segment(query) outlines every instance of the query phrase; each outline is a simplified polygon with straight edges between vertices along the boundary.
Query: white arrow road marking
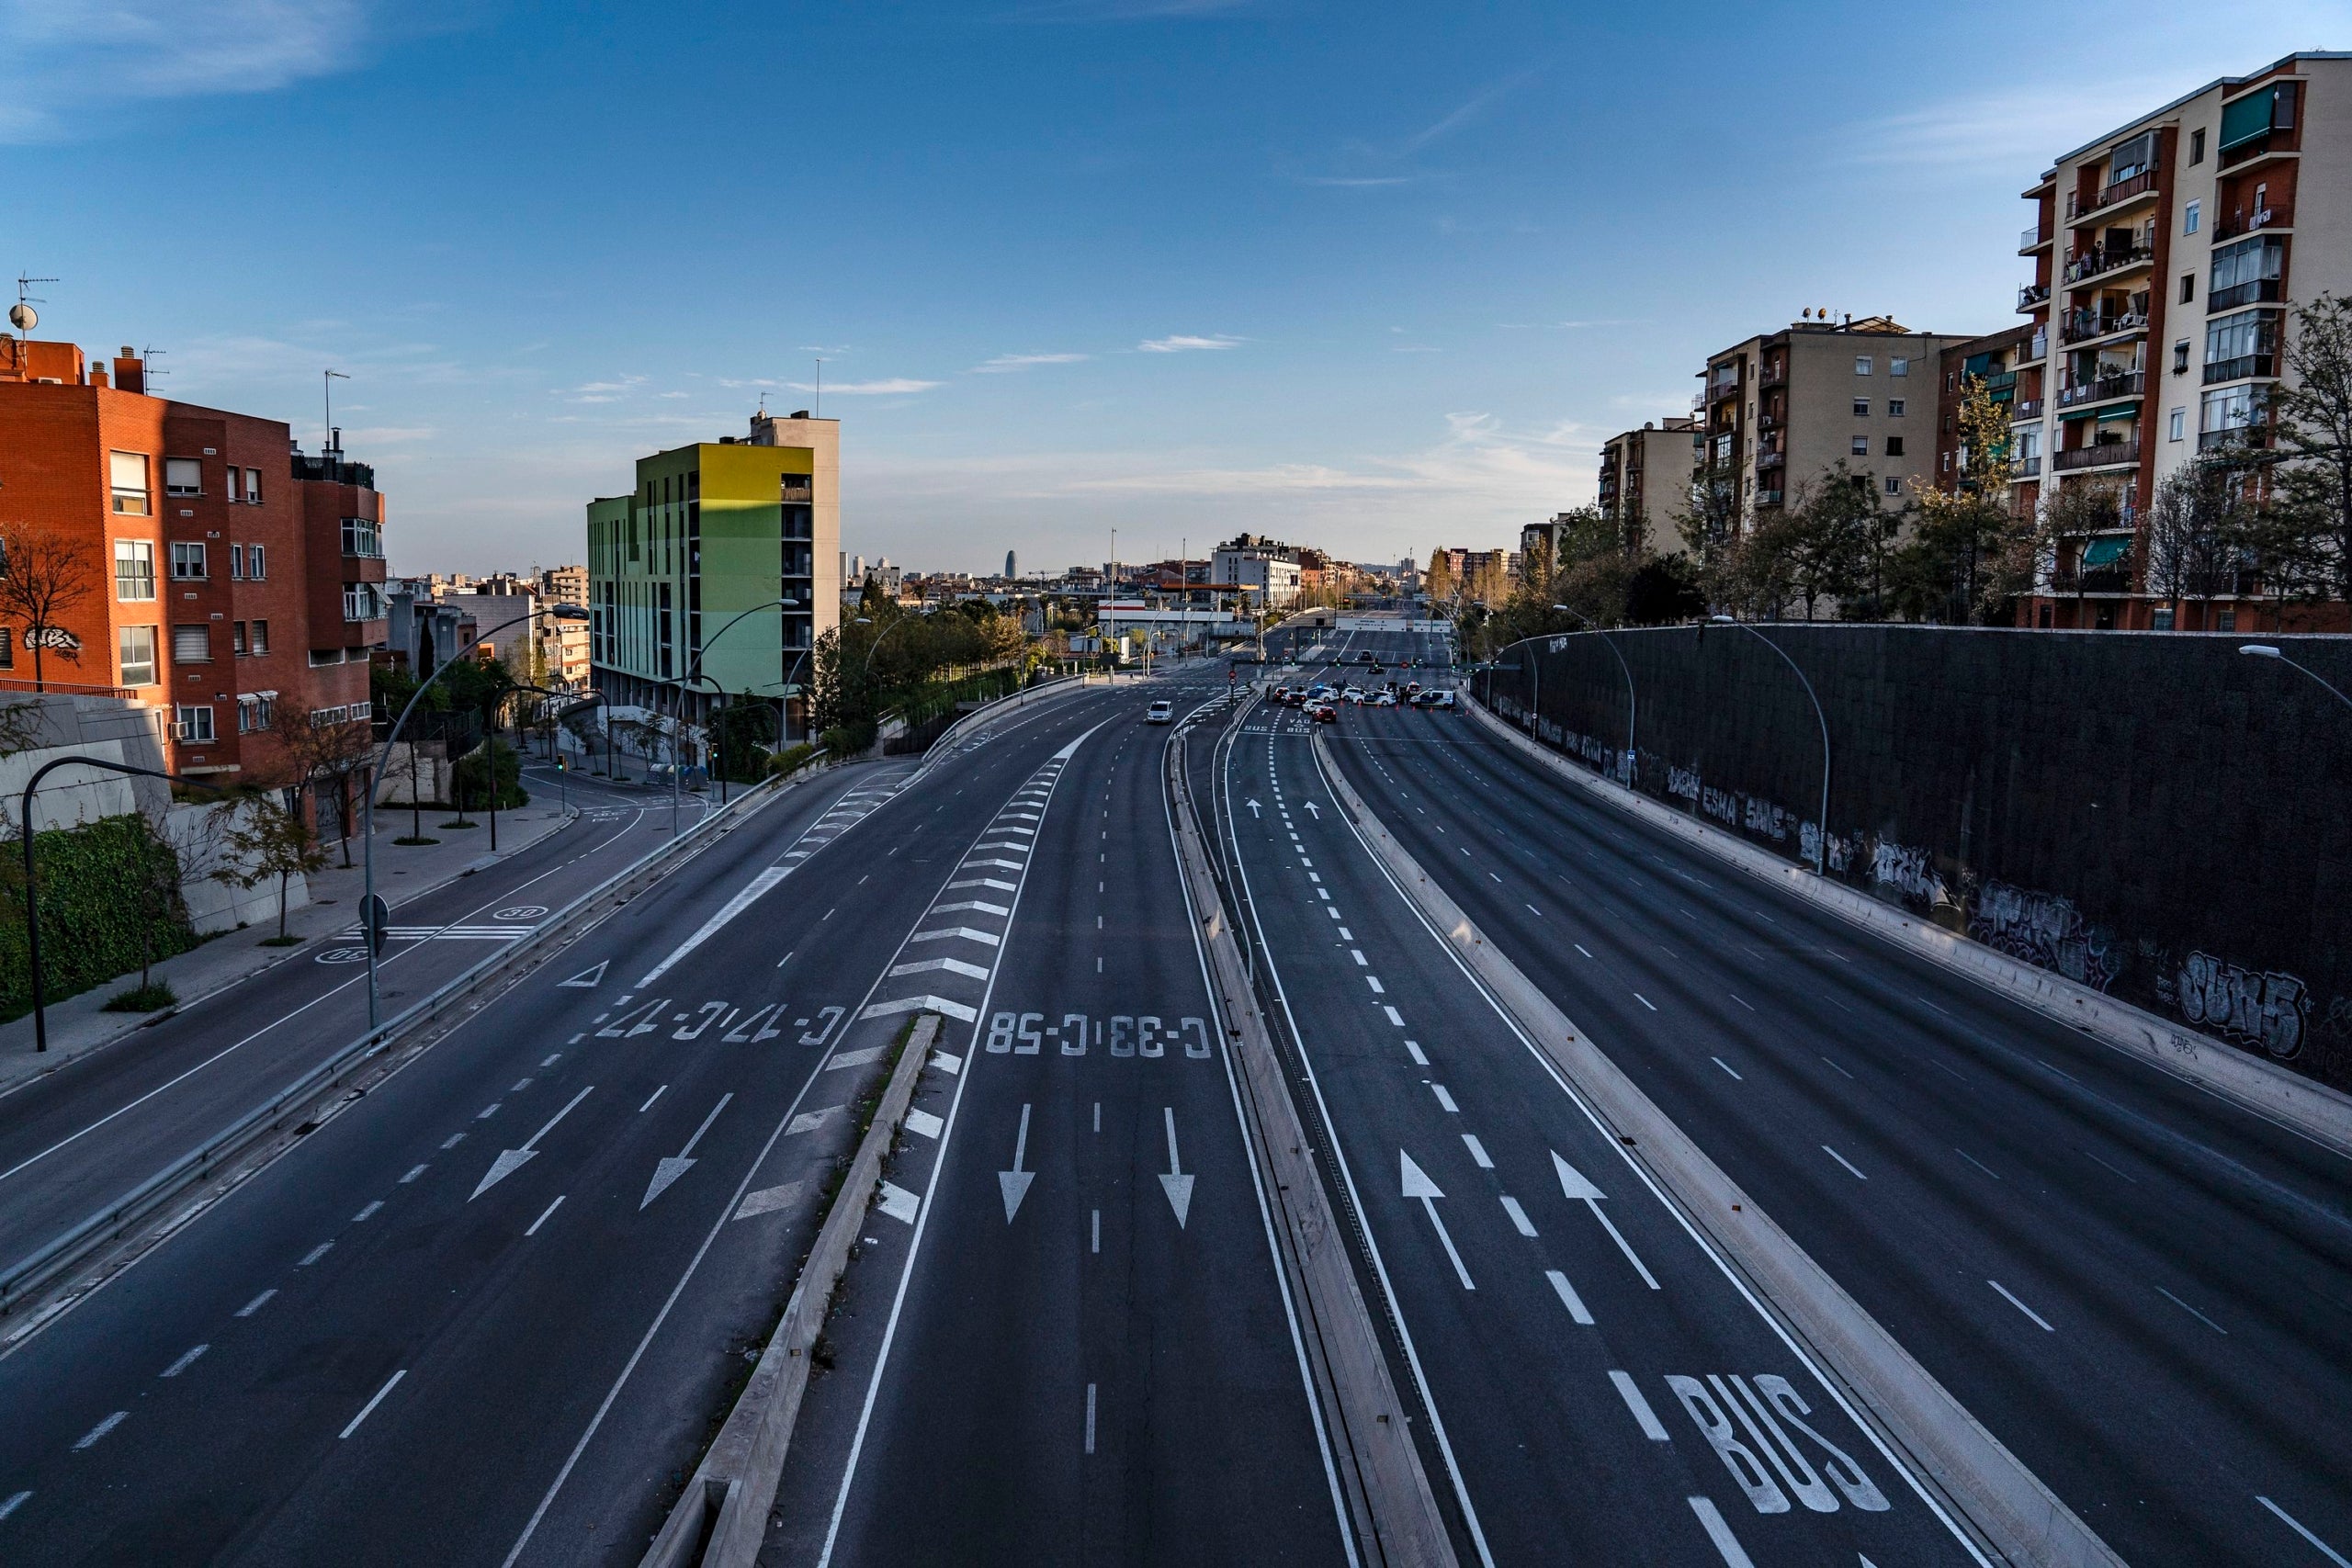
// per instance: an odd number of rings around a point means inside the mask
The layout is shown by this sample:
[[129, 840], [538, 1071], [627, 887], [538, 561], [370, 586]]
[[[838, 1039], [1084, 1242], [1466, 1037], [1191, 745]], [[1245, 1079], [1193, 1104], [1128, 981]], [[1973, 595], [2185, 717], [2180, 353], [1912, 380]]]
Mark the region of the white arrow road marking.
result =
[[1661, 1289], [1657, 1280], [1600, 1206], [1606, 1195], [1555, 1151], [1552, 1157], [1564, 1191], [1570, 1201], [1585, 1202], [1594, 1217], [1607, 1231], [1618, 1247], [1651, 1289]]
[[989, 969], [953, 958], [939, 958], [910, 962], [895, 965], [888, 973], [894, 977], [924, 973], [944, 972], [984, 980], [989, 977]]
[[952, 928], [919, 932], [909, 939], [912, 942], [919, 942], [954, 939], [967, 940], [994, 947], [1001, 946], [1001, 937], [965, 925]]
[[521, 1167], [536, 1155], [537, 1143], [593, 1090], [593, 1085], [583, 1089], [518, 1148], [503, 1150], [497, 1156], [492, 1166], [469, 1198], [469, 1202]]
[[1445, 1195], [1408, 1154], [1400, 1150], [1403, 1197], [1408, 1200], [1419, 1199], [1464, 1289], [1475, 1290], [1475, 1286], [1434, 1206], [1434, 1201]]
[[1193, 1175], [1182, 1173], [1172, 1108], [1163, 1108], [1169, 1152], [1170, 1170], [1159, 1179], [1170, 1202], [1181, 1229], [1185, 1227], [1194, 1179]]
[[1311, 800], [1306, 800], [1301, 803], [1314, 817], [1319, 823], [1319, 808], [1318, 804]]
[[884, 1179], [879, 1185], [876, 1207], [882, 1213], [904, 1224], [912, 1224], [920, 1211], [920, 1200], [917, 1194]]
[[1025, 1102], [1022, 1109], [1012, 1169], [999, 1172], [1001, 1188], [1008, 1225], [1012, 1223], [1034, 1179], [1034, 1173], [1023, 1169], [1026, 1140], [1031, 1116], [1031, 1105]]
[[599, 984], [609, 964], [609, 959], [560, 983], [560, 987], [591, 988]]
[[1254, 798], [1250, 798], [1245, 802], [1253, 814], [1253, 818], [1262, 818], [1262, 810], [1260, 802]]
[[677, 1156], [661, 1157], [640, 1205], [640, 1213], [696, 1162], [691, 1156], [693, 1149], [733, 1097], [730, 1091], [723, 1095]]

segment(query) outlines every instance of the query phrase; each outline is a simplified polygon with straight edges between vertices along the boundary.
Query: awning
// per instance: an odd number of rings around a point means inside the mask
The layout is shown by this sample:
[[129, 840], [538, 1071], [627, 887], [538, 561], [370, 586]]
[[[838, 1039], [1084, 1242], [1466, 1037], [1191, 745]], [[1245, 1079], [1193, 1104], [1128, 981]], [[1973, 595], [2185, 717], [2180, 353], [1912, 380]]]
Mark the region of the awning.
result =
[[2102, 536], [2093, 538], [2086, 545], [2080, 564], [2083, 570], [2090, 570], [2115, 564], [2128, 554], [2131, 542], [2129, 536]]
[[2128, 403], [2098, 410], [2097, 418], [2102, 423], [2113, 421], [2136, 418], [2141, 411], [2141, 403], [2136, 400]]

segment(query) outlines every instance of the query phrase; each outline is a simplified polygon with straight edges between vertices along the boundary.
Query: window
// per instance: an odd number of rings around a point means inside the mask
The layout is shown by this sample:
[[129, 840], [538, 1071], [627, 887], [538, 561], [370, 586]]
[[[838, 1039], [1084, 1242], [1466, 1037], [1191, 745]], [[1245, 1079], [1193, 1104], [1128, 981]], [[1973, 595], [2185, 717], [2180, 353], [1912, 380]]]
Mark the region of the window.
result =
[[2146, 131], [2119, 145], [2113, 150], [2107, 183], [2113, 186], [2147, 171], [2153, 161], [2156, 140], [2154, 131]]
[[210, 659], [209, 626], [204, 624], [176, 625], [173, 627], [172, 650], [175, 663], [209, 662]]
[[1889, 376], [1900, 378], [1907, 377], [1910, 360], [1905, 356], [1892, 356], [1890, 362]]
[[2208, 301], [2209, 311], [2227, 310], [2247, 304], [2278, 300], [2281, 295], [2284, 256], [2283, 243], [2272, 237], [2258, 236], [2216, 249], [2212, 256]]
[[2173, 369], [2175, 374], [2185, 374], [2189, 367], [2190, 344], [2188, 339], [2177, 340], [2174, 348], [2174, 357]]
[[2168, 418], [2168, 441], [2177, 443], [2184, 440], [2186, 413], [2185, 408], [2176, 408], [2171, 410]]
[[166, 457], [165, 462], [165, 488], [167, 495], [194, 497], [201, 494], [201, 465], [199, 459], [192, 458]]
[[2174, 611], [2169, 607], [2161, 607], [2152, 611], [2152, 629], [2155, 631], [2169, 631], [2174, 629]]
[[1904, 437], [1897, 435], [1885, 437], [1885, 455], [1889, 457], [1904, 457]]
[[265, 549], [261, 544], [253, 544], [247, 547], [247, 579], [256, 581], [266, 578]]
[[2236, 631], [2236, 613], [2234, 607], [2223, 607], [2218, 611], [2218, 630], [2224, 633], [2233, 633]]
[[182, 742], [198, 744], [210, 743], [215, 738], [211, 705], [182, 704], [176, 706], [176, 737]]
[[2247, 375], [2269, 375], [2275, 355], [2277, 313], [2270, 311], [2250, 310], [2209, 321], [2204, 362], [2208, 380], [2234, 379]]
[[113, 512], [125, 514], [147, 514], [150, 511], [150, 496], [148, 478], [148, 459], [143, 454], [109, 452], [109, 468]]
[[1865, 398], [1857, 398], [1852, 400], [1852, 412], [1856, 418], [1865, 418], [1869, 416], [1871, 408], [1870, 399]]
[[1889, 399], [1886, 407], [1887, 416], [1891, 418], [1902, 417], [1905, 414], [1906, 400], [1902, 399]]
[[1883, 487], [1885, 494], [1889, 496], [1898, 496], [1901, 492], [1901, 480], [1894, 477], [1890, 477], [1884, 479]]
[[245, 554], [244, 547], [242, 544], [232, 543], [229, 547], [230, 576], [232, 580], [242, 580], [244, 576]]
[[1873, 363], [1871, 356], [1865, 355], [1855, 358], [1855, 374], [1859, 377], [1866, 377], [1871, 375]]
[[308, 660], [311, 667], [315, 668], [337, 665], [344, 662], [344, 651], [340, 647], [330, 649], [312, 649], [309, 650]]
[[2192, 130], [2190, 134], [2190, 149], [2188, 162], [2191, 165], [2201, 164], [2205, 154], [2207, 132], [2202, 127]]
[[242, 468], [232, 466], [226, 468], [226, 499], [232, 503], [243, 501]]
[[202, 542], [176, 541], [170, 544], [171, 573], [174, 580], [201, 580], [207, 576], [205, 559], [206, 547]]
[[125, 626], [119, 630], [119, 682], [127, 687], [156, 684], [156, 628], [152, 626]]
[[2238, 431], [2258, 423], [2265, 412], [2264, 389], [2246, 384], [2202, 393], [2200, 411], [2200, 432], [2211, 435]]
[[118, 600], [121, 602], [153, 601], [156, 597], [154, 545], [147, 541], [120, 540], [115, 544], [115, 566]]
[[347, 517], [341, 521], [342, 554], [352, 557], [377, 558], [382, 555], [379, 525], [373, 518]]
[[269, 622], [266, 619], [257, 619], [251, 622], [248, 650], [253, 657], [266, 656], [269, 652]]
[[267, 731], [274, 725], [274, 694], [240, 694], [238, 698], [238, 728], [240, 732]]
[[15, 643], [13, 628], [0, 626], [0, 670], [13, 669], [15, 665]]
[[343, 592], [344, 618], [346, 622], [358, 622], [380, 618], [385, 615], [382, 592], [379, 584], [364, 582], [345, 584]]
[[2201, 200], [2189, 200], [2184, 207], [2183, 235], [2193, 235], [2199, 232], [2201, 224]]
[[1869, 453], [1869, 437], [1858, 434], [1850, 438], [1850, 455], [1857, 457], [1867, 457]]
[[257, 468], [247, 468], [245, 472], [245, 501], [250, 503], [258, 503], [263, 500], [262, 484], [262, 471]]
[[2185, 304], [2193, 302], [2195, 296], [2195, 274], [2183, 274], [2179, 280], [2179, 302]]
[[232, 623], [232, 655], [241, 657], [247, 655], [247, 637], [248, 626], [246, 622], [240, 620]]

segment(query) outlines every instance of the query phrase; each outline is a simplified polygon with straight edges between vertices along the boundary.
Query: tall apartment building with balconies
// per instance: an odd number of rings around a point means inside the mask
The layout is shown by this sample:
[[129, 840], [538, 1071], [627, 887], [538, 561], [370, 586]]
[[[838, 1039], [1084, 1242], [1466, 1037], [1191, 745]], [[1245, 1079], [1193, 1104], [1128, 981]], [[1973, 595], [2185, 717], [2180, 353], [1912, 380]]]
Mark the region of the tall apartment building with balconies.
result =
[[1704, 437], [1697, 419], [1671, 417], [1611, 437], [1601, 447], [1597, 504], [1603, 514], [1620, 525], [1626, 543], [1646, 555], [1670, 555], [1683, 548], [1676, 520], [1687, 511], [1694, 463]]
[[2007, 413], [2010, 426], [2009, 463], [2012, 484], [2036, 482], [2041, 471], [2041, 421], [2043, 414], [2047, 346], [2046, 329], [2035, 323], [2025, 323], [1948, 346], [1941, 357], [1938, 379], [1935, 482], [1940, 490], [1952, 491], [1963, 484], [1970, 458], [1961, 418], [1962, 405], [1973, 385], [1981, 382], [1993, 401]]
[[[2145, 593], [2144, 550], [2134, 547], [2146, 503], [2168, 474], [2228, 442], [2262, 443], [2268, 396], [2283, 374], [2282, 348], [2293, 307], [2324, 292], [2352, 292], [2352, 54], [2295, 53], [2246, 76], [2221, 78], [2062, 156], [2023, 196], [2037, 210], [2018, 246], [2035, 268], [2018, 306], [2048, 338], [2051, 396], [2037, 417], [2019, 412], [2018, 450], [2038, 442], [2042, 472], [2018, 475], [2017, 503], [2036, 506], [2050, 485], [2109, 487], [2118, 500], [2113, 528], [2063, 542], [2053, 571], [2025, 607], [2030, 623], [2042, 626], [2146, 628], [2170, 626], [2171, 609]], [[2235, 594], [2190, 610], [2213, 629], [2234, 629], [2241, 604]], [[2245, 597], [2259, 597], [2260, 583], [2245, 580]]]
[[1885, 316], [1832, 321], [1824, 313], [1710, 355], [1693, 407], [1699, 423], [1696, 459], [1723, 495], [1723, 513], [1734, 532], [1796, 501], [1804, 490], [1841, 461], [1894, 500], [1930, 477], [1934, 463], [1939, 364], [1945, 348], [1966, 340], [1959, 335], [1916, 332]]

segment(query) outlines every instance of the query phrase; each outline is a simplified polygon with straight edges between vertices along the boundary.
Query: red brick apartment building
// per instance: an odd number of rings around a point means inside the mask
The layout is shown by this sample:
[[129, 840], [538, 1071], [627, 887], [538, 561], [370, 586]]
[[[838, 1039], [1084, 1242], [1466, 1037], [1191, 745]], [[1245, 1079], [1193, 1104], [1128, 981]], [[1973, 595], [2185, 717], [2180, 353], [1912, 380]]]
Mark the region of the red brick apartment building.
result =
[[[85, 559], [88, 590], [61, 615], [41, 658], [43, 683], [52, 691], [118, 694], [155, 710], [173, 770], [189, 774], [236, 773], [271, 757], [260, 736], [281, 712], [307, 713], [324, 722], [368, 716], [368, 650], [385, 641], [383, 503], [368, 465], [346, 462], [334, 447], [317, 457], [300, 453], [284, 422], [179, 402], [146, 392], [144, 363], [127, 348], [108, 365], [87, 362], [77, 345], [0, 336], [0, 534], [49, 536]], [[0, 626], [0, 690], [32, 690], [35, 671], [24, 626]]]

